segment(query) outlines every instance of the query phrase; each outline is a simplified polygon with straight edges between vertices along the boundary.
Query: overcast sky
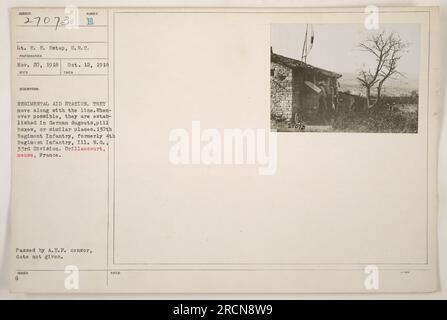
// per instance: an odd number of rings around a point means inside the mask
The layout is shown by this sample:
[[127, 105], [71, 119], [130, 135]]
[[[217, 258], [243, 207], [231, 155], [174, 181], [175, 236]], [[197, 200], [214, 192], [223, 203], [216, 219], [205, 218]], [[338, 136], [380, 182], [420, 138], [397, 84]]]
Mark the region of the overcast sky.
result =
[[[371, 54], [358, 49], [358, 45], [361, 41], [365, 40], [369, 33], [378, 32], [365, 29], [363, 24], [313, 24], [314, 34], [314, 42], [313, 47], [308, 56], [307, 63], [311, 64], [318, 67], [341, 73], [345, 72], [356, 73], [364, 65], [374, 65], [374, 60]], [[301, 55], [306, 28], [306, 24], [271, 24], [271, 44], [274, 52], [289, 57], [301, 60]], [[419, 72], [420, 37], [419, 24], [382, 24], [380, 30], [384, 30], [397, 33], [405, 41], [409, 43], [408, 51], [399, 62], [398, 70], [412, 76], [417, 76]]]

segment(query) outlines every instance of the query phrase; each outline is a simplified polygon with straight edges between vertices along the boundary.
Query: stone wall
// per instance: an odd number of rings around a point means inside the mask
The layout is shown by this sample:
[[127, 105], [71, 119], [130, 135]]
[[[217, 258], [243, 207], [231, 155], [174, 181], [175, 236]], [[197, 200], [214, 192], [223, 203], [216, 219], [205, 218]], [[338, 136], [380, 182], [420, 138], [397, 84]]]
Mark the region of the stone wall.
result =
[[282, 65], [272, 62], [271, 65], [271, 75], [270, 79], [271, 83], [271, 115], [275, 120], [280, 121], [287, 121], [291, 119], [292, 115], [292, 69], [286, 67]]

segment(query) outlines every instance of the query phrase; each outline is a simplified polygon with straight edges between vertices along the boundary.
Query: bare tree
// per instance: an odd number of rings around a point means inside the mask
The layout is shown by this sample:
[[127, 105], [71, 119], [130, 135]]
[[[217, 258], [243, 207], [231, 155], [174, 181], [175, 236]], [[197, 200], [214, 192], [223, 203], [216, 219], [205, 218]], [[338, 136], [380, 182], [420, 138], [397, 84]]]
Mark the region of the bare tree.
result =
[[377, 99], [376, 103], [379, 103], [381, 98], [381, 93], [383, 85], [386, 80], [395, 76], [403, 76], [405, 75], [397, 70], [398, 61], [402, 58], [402, 53], [404, 53], [408, 47], [409, 44], [405, 42], [397, 35], [391, 34], [390, 43], [391, 49], [389, 55], [386, 60], [385, 64], [380, 74], [380, 79], [377, 85]]
[[365, 88], [366, 94], [366, 99], [368, 108], [370, 107], [371, 103], [371, 88], [375, 85], [378, 80], [377, 75], [373, 74], [369, 71], [365, 71], [363, 70], [359, 72], [359, 76], [357, 78], [362, 86]]
[[385, 31], [370, 35], [365, 41], [359, 44], [359, 48], [364, 51], [371, 53], [375, 58], [376, 63], [374, 68], [366, 69], [360, 71], [357, 78], [361, 85], [365, 90], [368, 109], [372, 106], [371, 101], [371, 89], [378, 83], [378, 95], [376, 103], [378, 102], [383, 85], [386, 80], [393, 75], [397, 74], [397, 62], [401, 57], [401, 53], [406, 48], [406, 44], [401, 39], [401, 38], [393, 33], [387, 35]]

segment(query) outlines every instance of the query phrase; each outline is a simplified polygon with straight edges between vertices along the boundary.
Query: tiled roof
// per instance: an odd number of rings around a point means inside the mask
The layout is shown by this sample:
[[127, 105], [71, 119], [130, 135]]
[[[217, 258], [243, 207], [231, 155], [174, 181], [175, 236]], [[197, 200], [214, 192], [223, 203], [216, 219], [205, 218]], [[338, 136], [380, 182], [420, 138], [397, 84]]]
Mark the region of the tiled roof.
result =
[[299, 60], [294, 59], [279, 55], [272, 52], [271, 55], [271, 61], [277, 63], [278, 63], [293, 69], [300, 68], [308, 69], [313, 71], [318, 72], [326, 76], [331, 77], [340, 78], [342, 75], [331, 71], [315, 67], [309, 64], [303, 62]]

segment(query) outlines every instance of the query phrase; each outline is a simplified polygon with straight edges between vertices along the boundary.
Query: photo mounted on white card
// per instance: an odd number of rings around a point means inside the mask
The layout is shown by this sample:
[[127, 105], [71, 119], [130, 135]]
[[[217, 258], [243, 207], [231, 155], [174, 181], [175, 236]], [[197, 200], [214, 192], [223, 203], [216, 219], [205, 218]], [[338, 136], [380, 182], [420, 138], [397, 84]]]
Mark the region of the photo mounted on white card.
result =
[[418, 123], [420, 47], [420, 24], [382, 24], [376, 29], [366, 29], [364, 25], [359, 23], [301, 24], [271, 24], [271, 128], [281, 132], [368, 132], [391, 133], [418, 133]]
[[437, 146], [439, 105], [438, 9], [429, 7], [363, 8], [79, 8], [73, 6], [49, 8], [11, 8], [12, 174], [11, 211], [11, 290], [15, 292], [252, 293], [338, 292], [430, 292], [438, 289], [437, 262]]

